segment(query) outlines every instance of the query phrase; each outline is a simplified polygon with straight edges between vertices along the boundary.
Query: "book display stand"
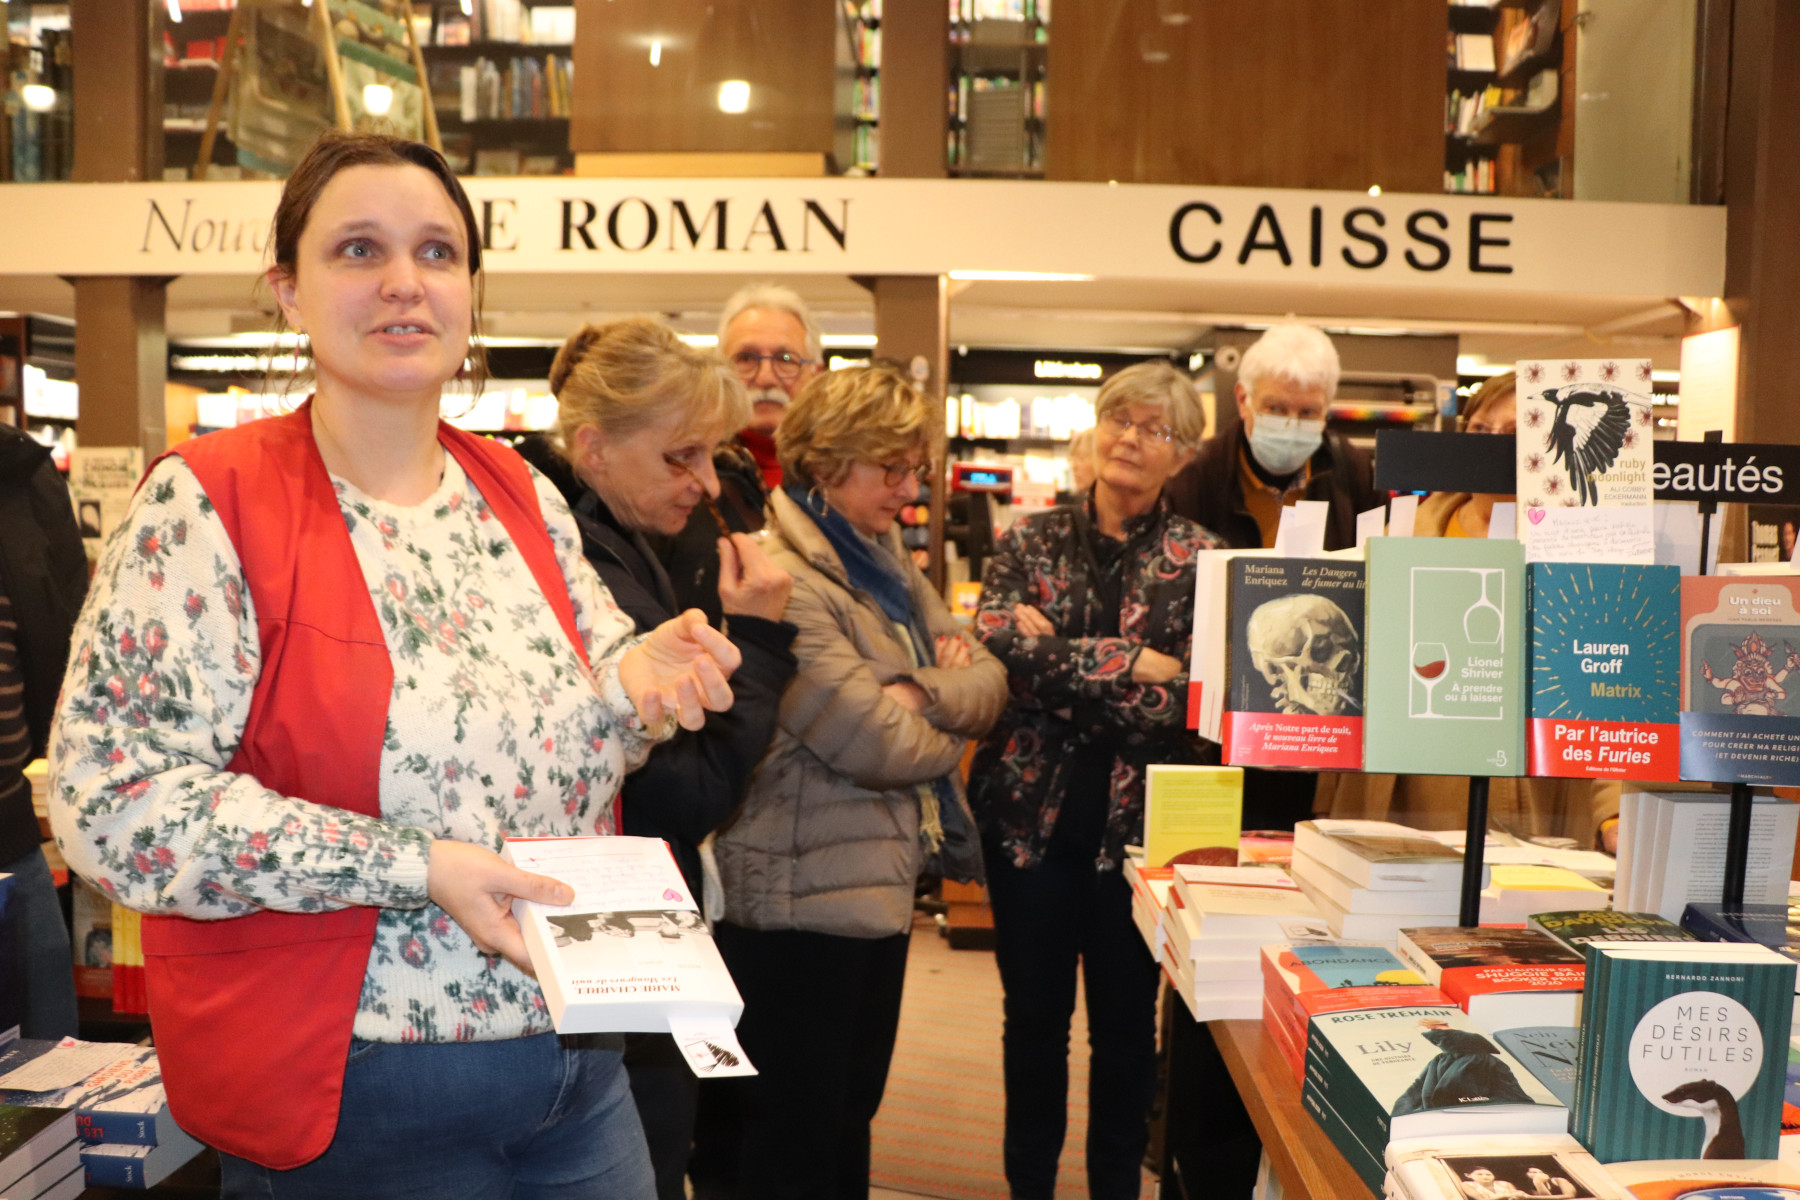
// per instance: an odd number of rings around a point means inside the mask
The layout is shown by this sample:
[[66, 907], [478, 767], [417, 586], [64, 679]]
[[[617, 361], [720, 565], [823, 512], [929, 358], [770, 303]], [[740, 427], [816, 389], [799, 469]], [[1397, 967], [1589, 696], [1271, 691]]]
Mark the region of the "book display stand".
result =
[[[1800, 499], [1800, 487], [1789, 488], [1787, 477], [1800, 478], [1788, 465], [1800, 466], [1800, 447], [1771, 444], [1724, 443], [1719, 431], [1710, 431], [1703, 442], [1655, 442], [1655, 499], [1698, 502], [1701, 519], [1699, 573], [1704, 574], [1710, 548], [1711, 526], [1719, 502], [1792, 503]], [[1488, 491], [1505, 495], [1514, 491], [1514, 438], [1504, 435], [1381, 430], [1377, 435], [1375, 486], [1378, 491], [1413, 492], [1448, 491]], [[1469, 777], [1467, 834], [1461, 893], [1460, 924], [1478, 925], [1489, 789], [1487, 777]], [[1723, 778], [1712, 781], [1732, 784], [1723, 884], [1725, 904], [1742, 904], [1746, 878], [1752, 807], [1752, 785], [1744, 780]], [[1744, 487], [1746, 472], [1733, 470], [1734, 464], [1777, 465], [1772, 489], [1765, 471], [1758, 469], [1753, 487]]]

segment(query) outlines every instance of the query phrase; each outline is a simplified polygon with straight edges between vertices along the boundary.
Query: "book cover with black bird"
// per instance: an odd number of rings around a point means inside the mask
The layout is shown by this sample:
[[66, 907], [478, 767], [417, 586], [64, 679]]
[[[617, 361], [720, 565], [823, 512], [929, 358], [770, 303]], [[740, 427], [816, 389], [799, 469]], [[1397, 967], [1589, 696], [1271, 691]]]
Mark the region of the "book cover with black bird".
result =
[[1649, 505], [1654, 497], [1651, 474], [1653, 430], [1651, 364], [1648, 359], [1526, 360], [1517, 363], [1516, 483], [1522, 536], [1528, 541], [1533, 525], [1532, 508]]

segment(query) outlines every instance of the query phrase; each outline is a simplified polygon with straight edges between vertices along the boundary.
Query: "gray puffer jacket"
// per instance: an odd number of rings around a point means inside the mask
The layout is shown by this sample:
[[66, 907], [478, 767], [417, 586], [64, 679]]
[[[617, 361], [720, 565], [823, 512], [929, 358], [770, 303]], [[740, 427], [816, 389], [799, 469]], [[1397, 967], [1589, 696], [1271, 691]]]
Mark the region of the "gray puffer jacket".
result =
[[[726, 921], [755, 930], [802, 930], [854, 937], [884, 937], [909, 929], [916, 881], [929, 865], [959, 880], [981, 879], [980, 846], [957, 771], [968, 740], [985, 734], [1006, 704], [1006, 673], [997, 659], [970, 639], [972, 664], [960, 669], [916, 668], [899, 631], [871, 596], [850, 586], [840, 560], [812, 519], [779, 489], [769, 497], [768, 552], [795, 580], [784, 618], [799, 629], [792, 648], [800, 666], [781, 702], [778, 730], [734, 819], [717, 834], [715, 853], [724, 889]], [[908, 572], [913, 603], [932, 638], [963, 633], [891, 529], [881, 544]], [[930, 864], [921, 837], [920, 786], [948, 774], [955, 785], [956, 810], [941, 813], [945, 836], [939, 862]], [[901, 680], [912, 680], [929, 700], [917, 714], [882, 693], [883, 686]]]

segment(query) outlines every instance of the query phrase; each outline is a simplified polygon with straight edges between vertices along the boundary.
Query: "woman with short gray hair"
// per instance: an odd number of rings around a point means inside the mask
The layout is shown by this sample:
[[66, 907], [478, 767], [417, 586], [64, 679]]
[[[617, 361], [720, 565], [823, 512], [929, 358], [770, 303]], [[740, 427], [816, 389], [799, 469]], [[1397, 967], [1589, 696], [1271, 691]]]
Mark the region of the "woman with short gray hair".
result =
[[1091, 1047], [1087, 1160], [1089, 1194], [1099, 1200], [1133, 1200], [1138, 1195], [1155, 1071], [1156, 964], [1132, 924], [1130, 887], [1121, 874], [1126, 843], [1141, 842], [1147, 764], [1217, 762], [1217, 749], [1186, 731], [1186, 691], [1196, 552], [1219, 544], [1205, 529], [1169, 511], [1162, 485], [1191, 458], [1205, 420], [1192, 381], [1166, 361], [1151, 361], [1122, 370], [1103, 383], [1096, 407], [1094, 488], [1075, 504], [1014, 522], [986, 566], [976, 630], [984, 645], [1008, 668], [1012, 703], [980, 747], [971, 772], [971, 798], [982, 833], [1004, 992], [1005, 1172], [1014, 1198], [1050, 1200], [1066, 1126], [1068, 1038], [1078, 959], [1084, 972]]

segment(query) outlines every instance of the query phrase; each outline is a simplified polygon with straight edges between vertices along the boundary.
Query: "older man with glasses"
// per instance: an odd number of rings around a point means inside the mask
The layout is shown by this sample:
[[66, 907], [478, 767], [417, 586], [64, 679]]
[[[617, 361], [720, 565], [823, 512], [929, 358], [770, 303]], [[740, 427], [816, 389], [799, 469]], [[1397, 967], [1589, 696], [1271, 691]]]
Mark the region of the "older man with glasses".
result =
[[779, 487], [783, 475], [774, 448], [774, 437], [787, 407], [808, 380], [823, 370], [821, 333], [803, 300], [789, 288], [757, 283], [740, 290], [726, 304], [720, 319], [719, 352], [732, 363], [749, 391], [753, 407], [752, 417], [737, 439], [756, 457], [766, 488]]
[[[681, 607], [699, 607], [714, 620], [718, 619], [716, 539], [723, 533], [752, 532], [763, 527], [766, 492], [782, 485], [782, 471], [775, 449], [775, 434], [788, 406], [808, 381], [823, 371], [821, 333], [803, 299], [791, 289], [764, 282], [745, 286], [727, 300], [720, 317], [718, 350], [733, 366], [748, 391], [753, 409], [748, 423], [713, 456], [719, 484], [718, 505], [697, 507], [684, 530], [659, 549]], [[729, 528], [720, 530], [720, 515]]]

